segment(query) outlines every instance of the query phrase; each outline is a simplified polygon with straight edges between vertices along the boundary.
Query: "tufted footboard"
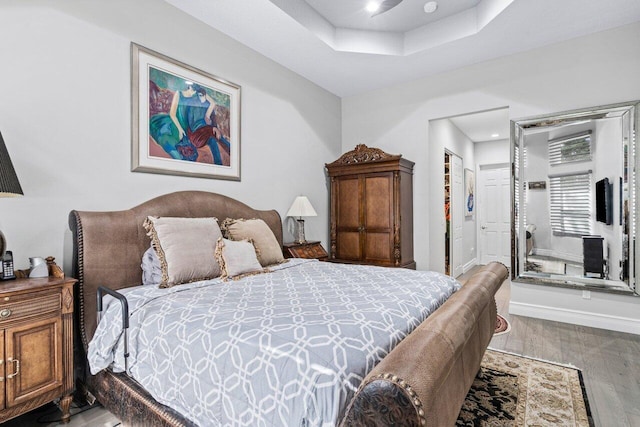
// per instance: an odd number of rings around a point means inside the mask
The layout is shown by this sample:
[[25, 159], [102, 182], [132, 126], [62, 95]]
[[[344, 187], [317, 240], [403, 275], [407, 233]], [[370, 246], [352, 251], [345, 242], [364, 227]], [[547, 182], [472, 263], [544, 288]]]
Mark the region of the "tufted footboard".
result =
[[490, 263], [471, 277], [464, 286], [405, 339], [367, 375], [346, 411], [342, 426], [450, 426], [454, 425], [467, 393], [480, 367], [481, 360], [493, 334], [496, 318], [495, 293], [508, 275], [507, 267], [498, 263]]

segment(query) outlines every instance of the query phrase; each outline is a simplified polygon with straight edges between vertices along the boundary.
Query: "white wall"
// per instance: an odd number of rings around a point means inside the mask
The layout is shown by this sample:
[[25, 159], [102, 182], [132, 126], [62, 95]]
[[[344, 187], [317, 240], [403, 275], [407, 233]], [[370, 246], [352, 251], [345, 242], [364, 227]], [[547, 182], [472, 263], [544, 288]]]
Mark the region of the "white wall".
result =
[[608, 256], [609, 279], [614, 280], [619, 280], [621, 271], [623, 227], [621, 223], [620, 179], [623, 172], [624, 157], [622, 144], [614, 142], [623, 140], [622, 133], [621, 118], [598, 121], [593, 137], [594, 143], [594, 164], [593, 186], [592, 191], [593, 209], [596, 210], [595, 182], [608, 177], [613, 190], [612, 205], [612, 224], [608, 225], [605, 223], [596, 221], [595, 216], [593, 222], [593, 234], [604, 237], [605, 252]]
[[[429, 139], [435, 143], [442, 147], [442, 162], [444, 162], [444, 151], [447, 150], [461, 158], [463, 162], [463, 168], [475, 171], [475, 162], [474, 143], [458, 128], [448, 118], [431, 121], [429, 129]], [[462, 227], [463, 233], [462, 264], [466, 271], [475, 264], [477, 251], [476, 232], [476, 209], [472, 216], [464, 216]], [[441, 221], [446, 230], [446, 222], [444, 216], [444, 209], [442, 209], [441, 216]], [[466, 201], [461, 199], [459, 209], [466, 210]], [[439, 178], [444, 189], [444, 171]], [[443, 237], [442, 246], [444, 248], [445, 242]], [[455, 218], [452, 211], [451, 219]], [[463, 187], [464, 185], [464, 170], [463, 172]], [[444, 192], [443, 194], [442, 205], [444, 202]], [[442, 267], [444, 270], [444, 258]]]
[[510, 139], [503, 139], [501, 140], [477, 142], [475, 144], [474, 151], [476, 162], [476, 166], [479, 170], [480, 165], [486, 165], [511, 163], [510, 150]]
[[[414, 180], [414, 241], [418, 269], [442, 270], [444, 255], [442, 239], [444, 235], [440, 212], [443, 193], [441, 171], [442, 145], [428, 137], [429, 120], [508, 106], [511, 120], [527, 117], [611, 103], [640, 99], [640, 86], [637, 79], [640, 74], [640, 52], [636, 46], [640, 36], [640, 23], [627, 26], [463, 68], [458, 70], [343, 99], [343, 148], [351, 148], [357, 143], [364, 142], [393, 153], [399, 153], [416, 162]], [[620, 305], [628, 305], [636, 320], [640, 320], [640, 299], [614, 295], [610, 300], [590, 299], [586, 311], [610, 315], [614, 314]], [[548, 298], [537, 301], [541, 304], [565, 304], [564, 294], [558, 294], [558, 299]]]
[[[18, 199], [0, 199], [0, 228], [5, 234], [16, 259], [16, 268], [27, 268], [29, 256], [55, 256], [59, 262], [70, 249], [70, 233], [66, 222], [70, 210], [103, 210], [126, 209], [158, 195], [179, 190], [203, 190], [221, 193], [238, 199], [258, 209], [277, 209], [283, 218], [296, 195], [306, 194], [320, 216], [306, 220], [306, 234], [309, 239], [328, 241], [328, 195], [323, 163], [334, 161], [341, 153], [341, 104], [339, 98], [160, 0], [92, 2], [65, 1], [20, 1], [6, 0], [0, 3], [0, 103], [0, 128], [26, 196]], [[132, 41], [190, 65], [238, 84], [242, 87], [241, 136], [241, 182], [131, 172], [130, 102], [130, 45]], [[292, 240], [292, 234], [286, 230], [285, 240]]]
[[533, 245], [535, 253], [547, 255], [552, 254], [544, 251], [551, 251], [552, 246], [551, 241], [553, 239], [550, 221], [549, 191], [550, 193], [548, 151], [548, 132], [541, 132], [526, 136], [525, 147], [526, 153], [523, 152], [525, 166], [521, 174], [524, 183], [528, 186], [528, 182], [542, 181], [546, 182], [546, 189], [525, 189], [524, 194], [524, 204], [526, 212], [526, 225], [535, 225], [536, 229], [533, 234]]

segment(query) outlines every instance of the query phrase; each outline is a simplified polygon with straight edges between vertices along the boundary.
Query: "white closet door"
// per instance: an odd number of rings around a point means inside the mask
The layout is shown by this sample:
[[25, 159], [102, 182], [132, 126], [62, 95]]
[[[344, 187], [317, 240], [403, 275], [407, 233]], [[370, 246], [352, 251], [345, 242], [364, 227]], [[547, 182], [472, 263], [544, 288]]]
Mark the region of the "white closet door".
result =
[[480, 264], [486, 264], [492, 261], [499, 261], [509, 266], [511, 253], [511, 241], [510, 192], [511, 178], [509, 166], [497, 165], [480, 167], [478, 183], [479, 203], [478, 208], [480, 231], [479, 235], [480, 259]]
[[464, 214], [465, 205], [464, 200], [464, 190], [463, 167], [462, 159], [455, 155], [451, 155], [451, 175], [452, 179], [451, 198], [451, 208], [452, 248], [452, 258], [451, 262], [452, 270], [452, 277], [457, 277], [462, 274], [464, 265], [463, 260], [463, 236]]

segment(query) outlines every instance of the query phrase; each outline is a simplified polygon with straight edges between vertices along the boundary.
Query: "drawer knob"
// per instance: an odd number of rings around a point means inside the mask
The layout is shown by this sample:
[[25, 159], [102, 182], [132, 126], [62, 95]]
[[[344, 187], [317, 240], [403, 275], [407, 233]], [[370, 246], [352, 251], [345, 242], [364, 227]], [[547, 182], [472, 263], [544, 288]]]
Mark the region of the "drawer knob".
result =
[[4, 319], [8, 317], [12, 314], [12, 311], [9, 309], [6, 308], [0, 311], [0, 318]]

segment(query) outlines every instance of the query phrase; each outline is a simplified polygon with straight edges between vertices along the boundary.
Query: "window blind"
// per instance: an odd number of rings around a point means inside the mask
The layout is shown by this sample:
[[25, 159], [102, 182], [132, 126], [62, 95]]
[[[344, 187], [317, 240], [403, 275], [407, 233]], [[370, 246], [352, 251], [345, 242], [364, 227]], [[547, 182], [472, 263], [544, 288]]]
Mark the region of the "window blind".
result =
[[549, 176], [550, 182], [550, 217], [552, 230], [554, 235], [578, 237], [591, 234], [592, 214], [591, 175], [591, 171], [570, 174]]
[[582, 161], [588, 161], [592, 159], [591, 148], [591, 131], [581, 133], [552, 140], [549, 141], [549, 161], [550, 165], [558, 165], [566, 163]]

